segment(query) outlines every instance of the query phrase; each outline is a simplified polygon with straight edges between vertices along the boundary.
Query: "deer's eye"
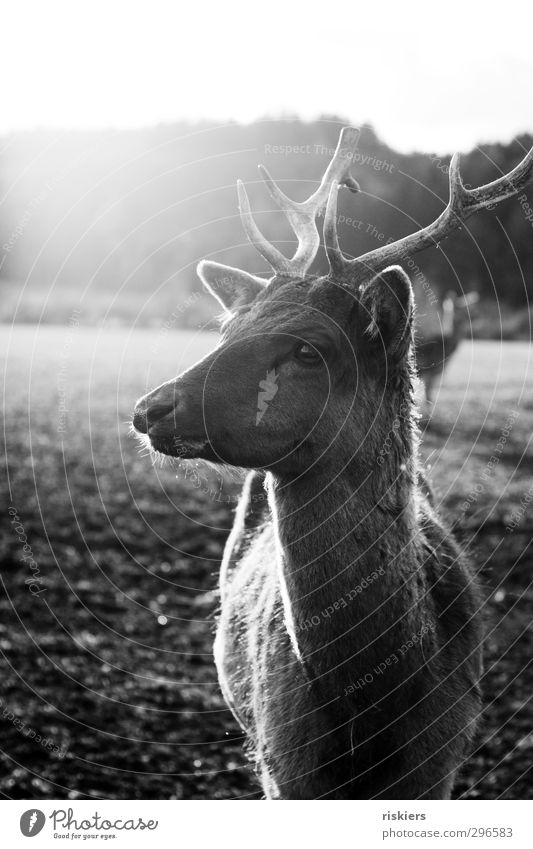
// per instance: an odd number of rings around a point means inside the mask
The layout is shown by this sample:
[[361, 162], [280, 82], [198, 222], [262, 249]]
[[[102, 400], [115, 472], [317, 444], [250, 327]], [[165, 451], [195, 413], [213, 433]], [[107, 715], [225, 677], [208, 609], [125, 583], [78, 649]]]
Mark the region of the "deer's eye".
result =
[[299, 362], [310, 366], [323, 364], [323, 357], [318, 349], [307, 343], [301, 343], [294, 349], [294, 356]]

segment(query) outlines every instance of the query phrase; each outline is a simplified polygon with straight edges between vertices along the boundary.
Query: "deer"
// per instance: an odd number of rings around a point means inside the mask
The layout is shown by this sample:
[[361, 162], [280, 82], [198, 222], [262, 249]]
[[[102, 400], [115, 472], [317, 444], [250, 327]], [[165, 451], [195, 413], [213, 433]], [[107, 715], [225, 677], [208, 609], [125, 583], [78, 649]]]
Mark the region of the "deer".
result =
[[435, 383], [442, 375], [449, 361], [470, 329], [472, 314], [471, 309], [479, 302], [479, 294], [473, 291], [460, 295], [450, 290], [446, 295], [442, 302], [441, 334], [419, 334], [415, 344], [417, 370], [420, 377], [424, 393], [423, 404], [426, 414], [430, 415], [434, 404], [434, 396], [433, 391]]
[[[260, 166], [268, 190], [292, 226], [298, 243], [291, 259], [266, 239], [255, 222], [244, 183], [238, 182], [239, 211], [247, 237], [273, 269], [268, 279], [208, 259], [198, 265], [199, 278], [225, 310], [219, 345], [196, 364], [137, 400], [132, 427], [149, 449], [185, 462], [198, 459], [248, 470], [221, 565], [214, 656], [222, 695], [244, 733], [246, 750], [266, 799], [449, 799], [459, 771], [471, 753], [482, 708], [483, 599], [474, 570], [435, 507], [420, 462], [418, 417], [414, 398], [413, 289], [400, 263], [412, 253], [438, 244], [470, 215], [519, 192], [531, 179], [533, 149], [511, 173], [477, 189], [463, 186], [457, 154], [450, 165], [450, 200], [441, 215], [427, 227], [352, 259], [341, 251], [337, 230], [337, 195], [341, 185], [356, 195], [361, 190], [349, 170], [360, 133], [346, 126], [317, 190], [303, 202], [292, 201]], [[330, 271], [323, 275], [309, 272], [320, 246], [317, 216], [323, 215], [323, 241]]]

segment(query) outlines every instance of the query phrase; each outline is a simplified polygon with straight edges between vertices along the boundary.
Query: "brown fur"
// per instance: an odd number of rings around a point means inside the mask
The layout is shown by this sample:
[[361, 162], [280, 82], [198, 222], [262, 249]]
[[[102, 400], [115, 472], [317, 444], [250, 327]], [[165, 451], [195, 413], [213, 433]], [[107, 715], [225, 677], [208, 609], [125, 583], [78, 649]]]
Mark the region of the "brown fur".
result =
[[[354, 291], [347, 280], [277, 278], [263, 291], [251, 290], [247, 304], [240, 293], [237, 312], [225, 326], [220, 347], [187, 372], [139, 401], [134, 422], [145, 433], [152, 409], [173, 409], [149, 427], [151, 446], [166, 453], [217, 460], [253, 469], [246, 484], [220, 572], [221, 607], [215, 644], [215, 659], [224, 696], [248, 736], [248, 748], [267, 798], [303, 799], [326, 798], [449, 798], [457, 771], [469, 754], [480, 709], [481, 642], [480, 603], [472, 573], [430, 503], [418, 464], [418, 433], [413, 400], [412, 291], [401, 269], [389, 269], [363, 289]], [[259, 425], [255, 420], [258, 384], [274, 368], [279, 388]], [[323, 362], [312, 368], [301, 364], [295, 352], [300, 341], [321, 347]]]

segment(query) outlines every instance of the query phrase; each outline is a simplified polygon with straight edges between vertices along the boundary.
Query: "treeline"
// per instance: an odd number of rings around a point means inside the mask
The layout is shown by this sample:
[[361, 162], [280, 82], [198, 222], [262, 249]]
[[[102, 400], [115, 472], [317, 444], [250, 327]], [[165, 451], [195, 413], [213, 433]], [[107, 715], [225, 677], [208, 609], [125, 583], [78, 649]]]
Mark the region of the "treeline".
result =
[[[245, 180], [260, 229], [287, 254], [294, 247], [293, 234], [259, 179], [256, 165], [262, 161], [288, 194], [301, 200], [312, 191], [330, 159], [343, 121], [333, 118], [304, 123], [298, 120], [267, 120], [249, 125], [179, 124], [132, 132], [58, 133], [27, 133], [4, 139], [0, 151], [0, 279], [3, 290], [1, 318], [25, 320], [65, 321], [72, 309], [81, 307], [81, 320], [113, 319], [159, 324], [171, 315], [173, 324], [194, 326], [216, 310], [199, 292], [195, 266], [201, 258], [208, 257], [266, 275], [267, 266], [245, 240], [238, 214], [235, 184], [237, 176]], [[437, 249], [429, 249], [415, 257], [412, 266], [421, 312], [430, 310], [446, 290], [477, 290], [483, 300], [510, 309], [524, 307], [533, 293], [533, 199], [529, 193], [476, 216]], [[343, 192], [339, 204], [341, 244], [348, 255], [358, 255], [391, 238], [399, 238], [429, 223], [439, 215], [448, 199], [448, 156], [417, 152], [403, 156], [390, 148], [368, 127], [363, 128], [353, 173], [363, 189], [360, 195]], [[463, 181], [472, 186], [487, 183], [513, 168], [533, 142], [526, 136], [510, 143], [485, 145], [463, 156]], [[322, 251], [315, 269], [326, 269]]]

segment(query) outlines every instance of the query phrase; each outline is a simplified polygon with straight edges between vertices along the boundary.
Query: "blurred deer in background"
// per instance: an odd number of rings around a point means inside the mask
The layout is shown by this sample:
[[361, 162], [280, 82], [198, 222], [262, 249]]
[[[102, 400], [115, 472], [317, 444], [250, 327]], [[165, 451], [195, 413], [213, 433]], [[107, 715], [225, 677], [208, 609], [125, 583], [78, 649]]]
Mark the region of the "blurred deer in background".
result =
[[416, 365], [424, 390], [424, 397], [423, 401], [426, 412], [430, 414], [433, 404], [433, 390], [435, 383], [441, 376], [450, 358], [458, 348], [460, 343], [468, 334], [471, 328], [472, 314], [471, 307], [478, 303], [479, 297], [478, 292], [472, 292], [459, 296], [454, 292], [448, 292], [442, 303], [442, 315], [441, 332], [436, 334], [427, 334], [418, 332], [416, 342]]
[[[239, 182], [240, 210], [246, 233], [275, 272], [268, 282], [243, 271], [204, 260], [198, 270], [203, 282], [228, 311], [219, 346], [189, 370], [138, 400], [132, 423], [156, 451], [180, 458], [198, 458], [250, 468], [222, 564], [215, 656], [222, 692], [245, 733], [266, 797], [289, 799], [340, 798], [449, 798], [456, 773], [470, 753], [479, 715], [482, 642], [480, 601], [473, 574], [424, 491], [419, 473], [418, 434], [413, 396], [413, 294], [408, 276], [394, 263], [441, 240], [468, 215], [517, 192], [531, 179], [533, 151], [508, 175], [474, 191], [463, 187], [456, 157], [450, 168], [450, 202], [437, 221], [419, 232], [348, 261], [338, 245], [336, 203], [339, 184], [358, 190], [348, 171], [358, 139], [358, 131], [346, 127], [319, 188], [305, 203], [288, 200], [263, 169], [268, 188], [298, 235], [298, 248], [289, 260], [264, 238], [253, 220], [244, 186]], [[315, 219], [325, 205], [324, 238], [330, 269], [326, 277], [308, 274], [320, 244]], [[258, 418], [258, 388], [267, 374], [276, 385]]]

